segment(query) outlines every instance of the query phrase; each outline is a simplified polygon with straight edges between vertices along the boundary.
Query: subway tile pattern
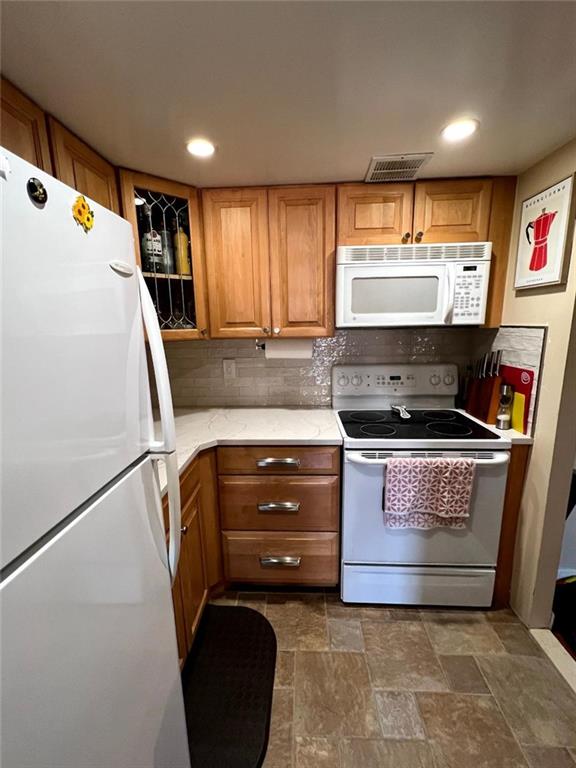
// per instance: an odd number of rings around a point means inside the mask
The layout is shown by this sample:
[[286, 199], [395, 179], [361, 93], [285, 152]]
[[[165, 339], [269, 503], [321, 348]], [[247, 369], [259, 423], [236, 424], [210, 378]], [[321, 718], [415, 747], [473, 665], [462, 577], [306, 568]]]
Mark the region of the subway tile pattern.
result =
[[[314, 339], [312, 359], [266, 359], [263, 351], [256, 346], [255, 340], [212, 340], [201, 342], [173, 342], [165, 345], [175, 406], [180, 407], [331, 406], [331, 369], [334, 364], [353, 363], [403, 363], [452, 362], [464, 367], [473, 356], [479, 339], [485, 346], [494, 336], [494, 332], [483, 329], [455, 328], [416, 328], [412, 329], [340, 330], [333, 337]], [[223, 373], [223, 359], [234, 359], [236, 363], [236, 378], [225, 379]]]
[[576, 768], [576, 696], [545, 656], [535, 651], [529, 634], [511, 611], [489, 612], [344, 605], [333, 591], [311, 593], [228, 593], [214, 601], [224, 605], [251, 605], [267, 617], [277, 634], [278, 652], [270, 737], [264, 768], [495, 768]]

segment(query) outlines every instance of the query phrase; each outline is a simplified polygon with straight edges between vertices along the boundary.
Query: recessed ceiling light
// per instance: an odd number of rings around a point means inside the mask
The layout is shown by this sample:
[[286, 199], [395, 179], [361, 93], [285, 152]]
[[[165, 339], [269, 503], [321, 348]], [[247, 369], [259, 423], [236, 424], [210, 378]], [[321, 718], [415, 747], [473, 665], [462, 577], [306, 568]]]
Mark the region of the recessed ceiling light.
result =
[[197, 157], [207, 158], [213, 155], [215, 151], [214, 145], [208, 140], [201, 138], [197, 138], [188, 142], [187, 147], [188, 152]]
[[442, 132], [442, 137], [449, 142], [456, 142], [464, 140], [477, 131], [480, 122], [474, 119], [467, 118], [454, 121], [445, 127]]

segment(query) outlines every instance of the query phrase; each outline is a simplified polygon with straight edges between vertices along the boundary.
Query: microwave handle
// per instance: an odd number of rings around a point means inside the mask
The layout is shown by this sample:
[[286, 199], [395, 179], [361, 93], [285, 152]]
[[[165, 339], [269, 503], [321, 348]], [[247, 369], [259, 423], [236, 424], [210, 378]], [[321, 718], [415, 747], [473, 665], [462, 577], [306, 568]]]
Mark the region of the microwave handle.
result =
[[455, 284], [454, 265], [449, 263], [450, 264], [446, 264], [446, 299], [443, 317], [443, 323], [447, 325], [452, 324], [455, 295]]

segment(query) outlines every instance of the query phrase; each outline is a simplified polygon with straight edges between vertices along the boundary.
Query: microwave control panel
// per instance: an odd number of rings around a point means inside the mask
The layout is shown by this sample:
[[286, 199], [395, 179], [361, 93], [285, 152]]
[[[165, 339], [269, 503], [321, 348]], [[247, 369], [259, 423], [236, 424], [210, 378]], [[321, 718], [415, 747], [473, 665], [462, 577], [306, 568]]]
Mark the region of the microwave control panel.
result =
[[484, 322], [486, 309], [490, 263], [482, 262], [480, 263], [459, 263], [454, 266], [454, 300], [452, 316], [452, 322], [459, 324], [479, 324]]

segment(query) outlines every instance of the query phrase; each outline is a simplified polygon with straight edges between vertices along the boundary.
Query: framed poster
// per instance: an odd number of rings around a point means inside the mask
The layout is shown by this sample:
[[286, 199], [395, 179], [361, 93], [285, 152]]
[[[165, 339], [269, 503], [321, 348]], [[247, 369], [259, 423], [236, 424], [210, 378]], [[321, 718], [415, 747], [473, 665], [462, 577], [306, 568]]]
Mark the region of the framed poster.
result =
[[529, 288], [565, 282], [564, 263], [573, 227], [574, 211], [572, 203], [573, 177], [572, 175], [523, 202], [516, 265], [515, 288]]

